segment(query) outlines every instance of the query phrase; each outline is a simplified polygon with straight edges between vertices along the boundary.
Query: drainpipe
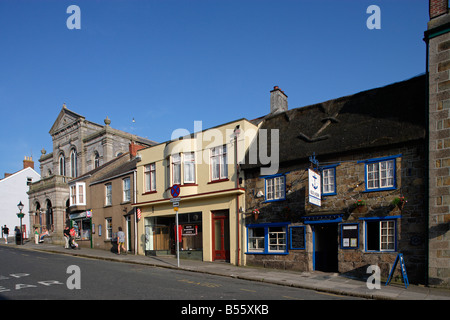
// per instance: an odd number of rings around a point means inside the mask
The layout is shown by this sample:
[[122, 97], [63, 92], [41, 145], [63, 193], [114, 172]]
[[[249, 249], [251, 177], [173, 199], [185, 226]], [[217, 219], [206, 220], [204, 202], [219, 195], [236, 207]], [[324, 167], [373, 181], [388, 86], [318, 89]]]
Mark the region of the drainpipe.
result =
[[[239, 188], [239, 174], [238, 153], [238, 146], [237, 144], [240, 131], [239, 125], [237, 125], [234, 130], [235, 154], [235, 163], [236, 179], [235, 183], [236, 189], [237, 191]], [[239, 199], [239, 194], [237, 194], [236, 197], [236, 211], [237, 227], [236, 225], [237, 233], [237, 256], [236, 263], [238, 267], [240, 264], [240, 220]]]
[[[137, 208], [135, 207], [133, 208], [134, 212], [134, 228], [135, 232], [134, 233], [135, 251], [135, 255], [137, 255], [137, 249], [138, 251], [137, 242], [138, 235], [137, 224]], [[133, 195], [133, 202], [136, 203], [137, 199], [137, 188], [136, 190], [137, 182], [136, 180], [137, 176], [137, 172], [136, 168], [133, 172], [133, 181], [134, 187], [133, 185], [134, 190]]]

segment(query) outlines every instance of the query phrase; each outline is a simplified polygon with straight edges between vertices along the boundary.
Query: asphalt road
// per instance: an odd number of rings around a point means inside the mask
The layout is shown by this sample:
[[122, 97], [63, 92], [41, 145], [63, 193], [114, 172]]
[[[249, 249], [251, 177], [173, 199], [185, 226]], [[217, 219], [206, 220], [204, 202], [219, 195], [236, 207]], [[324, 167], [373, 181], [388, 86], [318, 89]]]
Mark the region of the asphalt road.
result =
[[[187, 301], [228, 301], [237, 300], [253, 301], [260, 305], [265, 301], [276, 300], [294, 301], [303, 300], [348, 300], [356, 298], [339, 296], [302, 289], [190, 272], [146, 266], [84, 258], [33, 251], [25, 251], [7, 247], [0, 247], [0, 300], [67, 300], [71, 299], [88, 300], [174, 300], [186, 302], [181, 306], [192, 307]], [[257, 311], [255, 306], [253, 309], [235, 309], [234, 312], [253, 312]], [[198, 312], [193, 309], [182, 309], [187, 312]]]

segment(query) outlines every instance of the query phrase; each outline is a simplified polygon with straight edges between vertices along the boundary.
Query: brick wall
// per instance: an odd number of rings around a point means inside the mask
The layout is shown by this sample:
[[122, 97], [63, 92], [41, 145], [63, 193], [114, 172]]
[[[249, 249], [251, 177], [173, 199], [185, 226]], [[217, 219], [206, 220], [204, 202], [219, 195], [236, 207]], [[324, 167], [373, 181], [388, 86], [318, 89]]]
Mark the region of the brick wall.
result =
[[429, 11], [430, 19], [432, 19], [441, 15], [448, 13], [448, 0], [430, 0], [429, 3]]

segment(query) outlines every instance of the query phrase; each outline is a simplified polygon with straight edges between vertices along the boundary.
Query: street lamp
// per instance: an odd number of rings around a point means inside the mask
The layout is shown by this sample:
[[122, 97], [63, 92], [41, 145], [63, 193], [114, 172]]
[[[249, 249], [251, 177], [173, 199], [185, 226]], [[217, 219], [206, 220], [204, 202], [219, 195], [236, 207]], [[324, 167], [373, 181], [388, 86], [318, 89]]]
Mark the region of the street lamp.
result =
[[20, 201], [18, 205], [17, 206], [20, 211], [20, 213], [17, 213], [18, 218], [20, 218], [20, 231], [21, 243], [19, 244], [23, 245], [23, 241], [22, 226], [22, 219], [24, 216], [25, 214], [21, 212], [23, 211], [24, 206], [21, 201]]

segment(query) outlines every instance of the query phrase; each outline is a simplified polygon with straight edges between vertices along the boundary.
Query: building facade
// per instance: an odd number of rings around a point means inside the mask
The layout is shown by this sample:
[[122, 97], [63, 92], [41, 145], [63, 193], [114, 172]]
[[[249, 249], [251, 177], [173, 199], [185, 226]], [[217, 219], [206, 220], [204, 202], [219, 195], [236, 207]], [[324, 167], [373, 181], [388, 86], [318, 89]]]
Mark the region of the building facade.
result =
[[428, 166], [429, 170], [429, 203], [428, 207], [429, 215], [428, 224], [429, 238], [428, 258], [429, 262], [428, 275], [430, 285], [450, 286], [450, 189], [450, 115], [449, 111], [450, 105], [450, 79], [449, 75], [450, 65], [450, 15], [448, 11], [448, 0], [429, 0], [429, 7], [430, 20], [425, 35], [425, 40], [427, 47], [427, 69], [429, 94], [428, 99], [429, 112], [428, 116], [429, 138], [428, 144], [429, 158]]
[[39, 182], [31, 184], [29, 193], [30, 219], [32, 224], [39, 218], [52, 234], [51, 238], [54, 242], [63, 243], [62, 233], [65, 225], [69, 222], [70, 193], [68, 183], [72, 180], [98, 167], [127, 152], [131, 143], [141, 146], [152, 146], [155, 142], [112, 128], [110, 120], [107, 116], [102, 126], [87, 120], [82, 116], [70, 110], [64, 105], [50, 131], [53, 142], [53, 150], [49, 153], [42, 149], [40, 161], [40, 169], [42, 178]]
[[5, 173], [4, 178], [0, 180], [0, 223], [1, 227], [7, 226], [9, 229], [9, 235], [14, 237], [14, 231], [15, 227], [20, 225], [20, 220], [16, 214], [20, 212], [17, 206], [21, 201], [24, 206], [22, 211], [25, 215], [22, 221], [22, 225], [24, 233], [24, 237], [28, 239], [30, 232], [30, 226], [28, 213], [29, 211], [28, 196], [27, 194], [30, 184], [40, 180], [40, 175], [34, 169], [34, 162], [31, 157], [26, 157], [23, 161], [23, 169], [15, 173], [11, 174]]
[[269, 114], [260, 126], [260, 130], [279, 130], [279, 171], [270, 175], [261, 175], [261, 164], [244, 164], [246, 183], [246, 259], [248, 265], [304, 271], [315, 270], [353, 274], [358, 276], [367, 275], [367, 269], [371, 264], [380, 267], [382, 277], [387, 277], [398, 254], [404, 254], [408, 276], [411, 282], [425, 283], [427, 238], [426, 221], [426, 152], [425, 148], [426, 126], [424, 121], [426, 89], [425, 75], [402, 82], [310, 106]]
[[[147, 255], [176, 254], [177, 246], [177, 231], [179, 243], [180, 258], [195, 259], [206, 261], [228, 261], [239, 266], [245, 264], [243, 252], [243, 227], [242, 214], [245, 201], [244, 178], [237, 165], [244, 156], [248, 147], [256, 135], [257, 126], [245, 119], [241, 119], [189, 135], [138, 151], [138, 155], [141, 159], [137, 167], [137, 202], [134, 206], [141, 212], [141, 219], [138, 224], [138, 236], [138, 253]], [[179, 211], [174, 210], [171, 191], [172, 186], [179, 186]], [[178, 214], [178, 229], [176, 229], [176, 219]]]

